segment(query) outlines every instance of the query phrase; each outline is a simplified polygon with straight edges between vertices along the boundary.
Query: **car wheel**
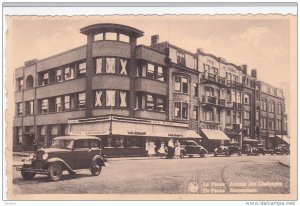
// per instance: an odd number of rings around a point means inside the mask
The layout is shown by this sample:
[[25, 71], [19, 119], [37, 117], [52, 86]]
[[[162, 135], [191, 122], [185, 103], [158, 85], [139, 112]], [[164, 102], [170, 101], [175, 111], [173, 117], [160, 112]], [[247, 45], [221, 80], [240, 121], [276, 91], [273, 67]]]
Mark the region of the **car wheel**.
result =
[[91, 173], [93, 176], [99, 176], [102, 170], [102, 167], [99, 161], [95, 161], [92, 166]]
[[225, 152], [225, 154], [227, 157], [230, 156], [229, 152]]
[[188, 155], [189, 158], [192, 158], [194, 156], [192, 155]]
[[242, 154], [240, 150], [238, 153], [238, 156], [241, 156]]
[[31, 180], [35, 177], [36, 173], [27, 172], [21, 171], [21, 173], [22, 177], [26, 180]]
[[199, 157], [204, 158], [205, 157], [205, 153], [203, 153], [199, 155], [201, 156]]
[[63, 171], [62, 165], [59, 163], [53, 163], [51, 164], [50, 164], [48, 169], [49, 173], [48, 177], [53, 181], [57, 181], [61, 180]]
[[214, 157], [217, 157], [217, 153], [214, 152]]

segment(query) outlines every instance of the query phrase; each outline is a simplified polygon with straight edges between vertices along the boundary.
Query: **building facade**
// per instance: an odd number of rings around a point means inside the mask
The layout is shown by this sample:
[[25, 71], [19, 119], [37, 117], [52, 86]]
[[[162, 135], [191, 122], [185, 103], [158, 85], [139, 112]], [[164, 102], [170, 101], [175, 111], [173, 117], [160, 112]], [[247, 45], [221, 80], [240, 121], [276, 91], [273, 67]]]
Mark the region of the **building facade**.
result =
[[[15, 70], [16, 89], [15, 94], [14, 141], [14, 150], [32, 150], [35, 142], [40, 147], [48, 147], [54, 137], [61, 135], [72, 135], [89, 134], [101, 137], [105, 151], [108, 156], [120, 156], [145, 155], [145, 142], [152, 142], [158, 147], [161, 142], [165, 142], [172, 138], [189, 138], [199, 140], [207, 147], [212, 149], [216, 146], [230, 141], [242, 144], [243, 139], [254, 139], [258, 141], [267, 142], [266, 146], [274, 146], [268, 135], [272, 134], [277, 135], [284, 134], [286, 116], [284, 112], [284, 96], [277, 96], [262, 89], [264, 84], [256, 79], [256, 75], [247, 75], [247, 66], [237, 66], [213, 55], [207, 54], [200, 50], [195, 53], [190, 52], [166, 42], [159, 43], [159, 35], [152, 36], [151, 46], [137, 45], [137, 39], [143, 36], [143, 32], [134, 28], [117, 24], [96, 24], [83, 28], [79, 31], [88, 38], [86, 45], [40, 60], [33, 60], [25, 62], [24, 66]], [[261, 100], [274, 101], [277, 109], [280, 102], [281, 108], [281, 113], [275, 114], [266, 112], [260, 108]], [[265, 116], [269, 120], [274, 119], [274, 124], [282, 125], [272, 132], [267, 127], [266, 131], [258, 128]], [[281, 90], [275, 89], [278, 95]]]

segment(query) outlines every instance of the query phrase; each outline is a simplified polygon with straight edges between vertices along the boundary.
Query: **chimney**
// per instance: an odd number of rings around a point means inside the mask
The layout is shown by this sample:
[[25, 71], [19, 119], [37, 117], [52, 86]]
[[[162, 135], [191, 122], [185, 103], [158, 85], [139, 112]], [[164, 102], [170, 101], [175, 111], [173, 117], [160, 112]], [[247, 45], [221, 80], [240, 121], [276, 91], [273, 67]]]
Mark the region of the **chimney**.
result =
[[155, 35], [151, 36], [151, 45], [153, 45], [159, 43], [159, 35]]
[[252, 69], [251, 72], [251, 76], [255, 78], [257, 78], [257, 70], [256, 69]]
[[247, 75], [247, 66], [248, 65], [244, 64], [240, 67], [242, 68], [242, 72], [246, 75]]

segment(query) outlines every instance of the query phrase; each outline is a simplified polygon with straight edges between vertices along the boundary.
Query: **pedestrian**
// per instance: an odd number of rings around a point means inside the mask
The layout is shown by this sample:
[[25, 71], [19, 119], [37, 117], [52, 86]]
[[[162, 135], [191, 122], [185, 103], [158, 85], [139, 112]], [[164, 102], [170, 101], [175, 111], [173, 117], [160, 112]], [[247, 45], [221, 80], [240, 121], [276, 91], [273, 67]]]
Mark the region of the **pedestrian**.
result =
[[170, 139], [168, 143], [168, 154], [167, 158], [169, 159], [173, 159], [174, 155], [174, 146], [175, 148], [174, 144], [174, 140], [172, 139]]
[[161, 155], [159, 156], [164, 156], [165, 154], [165, 147], [164, 142], [161, 142], [160, 149], [159, 147], [158, 153]]
[[149, 141], [148, 152], [148, 156], [154, 156], [156, 153], [155, 149], [156, 147], [154, 142], [153, 141]]
[[146, 140], [145, 145], [145, 152], [146, 156], [148, 156], [149, 146], [149, 142], [150, 141]]
[[175, 153], [174, 157], [175, 159], [179, 159], [180, 157], [180, 144], [179, 140], [176, 140], [175, 145]]

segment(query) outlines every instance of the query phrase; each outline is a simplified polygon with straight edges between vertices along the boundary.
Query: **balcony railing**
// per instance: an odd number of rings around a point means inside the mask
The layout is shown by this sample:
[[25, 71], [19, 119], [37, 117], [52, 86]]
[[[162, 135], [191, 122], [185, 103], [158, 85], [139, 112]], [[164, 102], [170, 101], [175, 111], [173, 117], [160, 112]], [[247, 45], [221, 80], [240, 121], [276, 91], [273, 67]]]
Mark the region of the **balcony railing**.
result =
[[225, 99], [218, 99], [218, 105], [223, 106], [225, 106]]
[[241, 124], [233, 124], [233, 130], [241, 130], [242, 128], [241, 129]]
[[238, 109], [242, 109], [242, 104], [237, 102], [226, 102], [226, 107], [228, 107]]
[[217, 97], [216, 99], [216, 97], [208, 96], [203, 95], [202, 97], [202, 101], [203, 103], [207, 103], [216, 104]]
[[240, 83], [232, 80], [227, 80], [227, 86], [230, 87], [237, 88], [238, 89], [242, 89], [243, 87], [244, 86]]
[[226, 85], [226, 81], [225, 78], [221, 77], [217, 75], [205, 72], [204, 72], [202, 73], [201, 74], [201, 80], [202, 80], [206, 81], [205, 80], [213, 82], [224, 85], [224, 86]]

